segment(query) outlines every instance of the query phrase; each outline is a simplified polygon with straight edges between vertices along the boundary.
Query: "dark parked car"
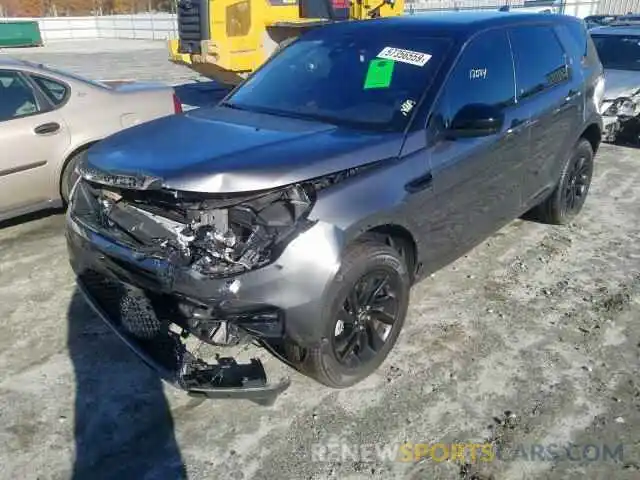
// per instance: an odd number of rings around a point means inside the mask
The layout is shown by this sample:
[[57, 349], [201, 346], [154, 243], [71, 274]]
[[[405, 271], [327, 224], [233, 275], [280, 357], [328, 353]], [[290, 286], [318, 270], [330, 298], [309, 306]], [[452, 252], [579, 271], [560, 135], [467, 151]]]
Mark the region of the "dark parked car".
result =
[[569, 16], [492, 12], [457, 13], [338, 23], [308, 33], [281, 51], [219, 104], [128, 129], [91, 148], [83, 162], [68, 213], [68, 246], [79, 286], [93, 307], [125, 341], [169, 380], [193, 394], [215, 397], [247, 397], [268, 402], [289, 383], [269, 383], [258, 359], [244, 365], [231, 358], [206, 359], [189, 347], [257, 342], [294, 367], [330, 387], [348, 387], [374, 372], [392, 349], [405, 322], [411, 284], [459, 257], [504, 225], [522, 215], [559, 225], [573, 220], [585, 202], [603, 126], [593, 93], [603, 77], [599, 58], [587, 54], [587, 35], [583, 23]]
[[582, 18], [589, 30], [593, 28], [610, 24], [618, 20], [619, 16], [613, 15], [593, 15]]

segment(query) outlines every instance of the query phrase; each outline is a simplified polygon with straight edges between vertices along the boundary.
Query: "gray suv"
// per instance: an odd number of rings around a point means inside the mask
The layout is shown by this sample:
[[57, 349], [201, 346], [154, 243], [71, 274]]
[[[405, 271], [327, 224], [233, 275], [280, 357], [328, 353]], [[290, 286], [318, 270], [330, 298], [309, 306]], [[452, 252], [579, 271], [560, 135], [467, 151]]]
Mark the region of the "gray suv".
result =
[[404, 323], [412, 284], [462, 255], [504, 225], [522, 215], [558, 225], [572, 220], [585, 203], [603, 127], [594, 93], [603, 76], [598, 56], [589, 54], [589, 41], [582, 21], [566, 16], [496, 12], [455, 13], [337, 23], [310, 31], [286, 47], [214, 107], [195, 110], [128, 129], [91, 148], [81, 164], [68, 211], [68, 247], [79, 287], [91, 305], [139, 355], [168, 380], [195, 396], [248, 398], [268, 404], [289, 382], [271, 383], [257, 358], [245, 364], [230, 357], [204, 358], [190, 344], [222, 347], [252, 340], [300, 371], [333, 388], [349, 387], [375, 371], [395, 344]]

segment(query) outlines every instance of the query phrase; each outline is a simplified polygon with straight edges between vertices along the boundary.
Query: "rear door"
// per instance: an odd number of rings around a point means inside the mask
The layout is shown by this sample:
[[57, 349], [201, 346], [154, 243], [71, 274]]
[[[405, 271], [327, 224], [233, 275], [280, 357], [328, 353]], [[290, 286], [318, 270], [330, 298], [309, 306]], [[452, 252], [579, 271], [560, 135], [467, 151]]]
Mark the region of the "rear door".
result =
[[[436, 257], [452, 259], [506, 223], [519, 215], [521, 207], [521, 184], [523, 164], [528, 156], [528, 141], [526, 129], [526, 114], [515, 101], [515, 89], [513, 65], [506, 31], [497, 29], [481, 33], [469, 41], [452, 70], [436, 103], [428, 128], [429, 145], [428, 150], [436, 196], [437, 212], [428, 222], [439, 233], [434, 237], [445, 238], [430, 252]], [[503, 112], [505, 121], [500, 133], [481, 137], [449, 139], [444, 135], [452, 120], [461, 109], [471, 104], [482, 104], [496, 106]], [[434, 263], [439, 263], [438, 258], [433, 258]]]
[[70, 138], [59, 111], [55, 110], [49, 102], [28, 80], [23, 74], [12, 70], [0, 70], [0, 145], [2, 149], [0, 153], [0, 211], [7, 211], [50, 200], [55, 194], [52, 187], [55, 163], [60, 161], [69, 146]]
[[526, 110], [530, 119], [530, 153], [524, 170], [523, 187], [523, 200], [528, 207], [535, 204], [554, 187], [558, 180], [558, 167], [573, 146], [577, 128], [582, 125], [583, 105], [582, 76], [571, 63], [571, 57], [564, 50], [553, 25], [539, 24], [514, 27], [509, 32], [515, 66], [518, 103]]

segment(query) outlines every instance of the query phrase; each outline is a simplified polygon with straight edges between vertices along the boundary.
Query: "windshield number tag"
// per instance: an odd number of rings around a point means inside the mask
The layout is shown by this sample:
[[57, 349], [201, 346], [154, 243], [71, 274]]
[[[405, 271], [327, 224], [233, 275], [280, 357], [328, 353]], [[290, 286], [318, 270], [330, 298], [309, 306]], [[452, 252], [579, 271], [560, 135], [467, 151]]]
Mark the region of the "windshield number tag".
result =
[[381, 58], [414, 65], [422, 67], [433, 57], [430, 54], [408, 50], [391, 47], [385, 47], [376, 57]]

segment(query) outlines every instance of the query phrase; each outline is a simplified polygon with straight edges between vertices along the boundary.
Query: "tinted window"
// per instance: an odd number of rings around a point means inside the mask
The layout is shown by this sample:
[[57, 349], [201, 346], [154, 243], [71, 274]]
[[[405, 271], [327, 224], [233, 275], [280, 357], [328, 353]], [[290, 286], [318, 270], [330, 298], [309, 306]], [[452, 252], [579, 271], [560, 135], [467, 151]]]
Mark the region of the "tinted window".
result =
[[504, 107], [511, 105], [514, 101], [515, 90], [512, 60], [506, 32], [501, 30], [496, 30], [483, 33], [471, 41], [463, 51], [448, 79], [446, 86], [442, 95], [440, 112], [446, 127], [461, 108], [469, 104], [486, 104]]
[[575, 58], [581, 59], [587, 55], [587, 37], [585, 28], [579, 22], [568, 22], [570, 23], [558, 25], [556, 30], [562, 42], [570, 55]]
[[559, 25], [556, 30], [562, 42], [570, 55], [578, 60], [584, 66], [596, 66], [599, 60], [594, 44], [584, 25], [578, 22], [571, 21], [565, 24]]
[[[314, 32], [290, 45], [258, 71], [223, 104], [230, 107], [272, 114], [313, 119], [362, 128], [399, 130], [406, 126], [413, 107], [420, 99], [425, 89], [431, 82], [450, 43], [444, 39], [415, 38], [405, 34], [367, 35], [333, 35]], [[419, 53], [412, 54], [396, 50], [398, 60], [377, 58], [388, 47]], [[426, 61], [423, 65], [411, 64]]]
[[0, 71], [0, 121], [4, 121], [24, 116], [33, 114], [38, 112], [38, 104], [34, 92], [27, 82], [16, 72]]
[[567, 80], [569, 75], [566, 57], [558, 38], [552, 28], [547, 26], [526, 26], [511, 30], [510, 37], [516, 70], [516, 79], [518, 98], [528, 98], [546, 89], [550, 88]]
[[640, 36], [614, 35], [593, 35], [593, 40], [599, 56], [604, 68], [639, 71], [640, 69]]
[[68, 88], [63, 84], [48, 78], [32, 75], [32, 79], [36, 82], [42, 91], [44, 92], [54, 105], [58, 105], [62, 104], [66, 100]]

